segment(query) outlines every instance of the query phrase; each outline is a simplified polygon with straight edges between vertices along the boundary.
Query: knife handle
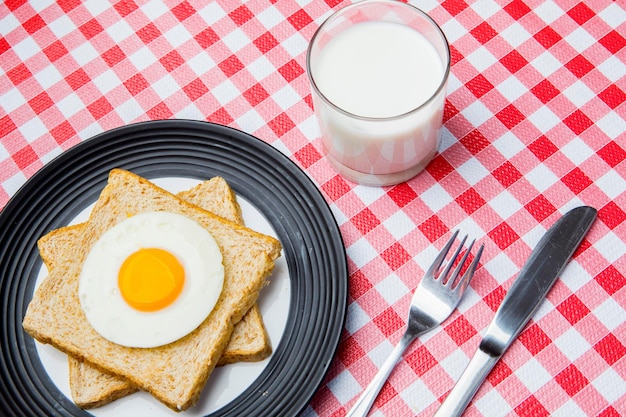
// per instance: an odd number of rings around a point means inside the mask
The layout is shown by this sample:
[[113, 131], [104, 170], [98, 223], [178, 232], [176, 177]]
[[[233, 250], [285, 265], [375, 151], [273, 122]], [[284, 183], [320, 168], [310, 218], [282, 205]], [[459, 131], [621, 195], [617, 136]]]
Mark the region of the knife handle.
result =
[[469, 403], [486, 377], [499, 359], [499, 357], [491, 356], [479, 349], [470, 361], [459, 379], [433, 417], [444, 417], [461, 416]]

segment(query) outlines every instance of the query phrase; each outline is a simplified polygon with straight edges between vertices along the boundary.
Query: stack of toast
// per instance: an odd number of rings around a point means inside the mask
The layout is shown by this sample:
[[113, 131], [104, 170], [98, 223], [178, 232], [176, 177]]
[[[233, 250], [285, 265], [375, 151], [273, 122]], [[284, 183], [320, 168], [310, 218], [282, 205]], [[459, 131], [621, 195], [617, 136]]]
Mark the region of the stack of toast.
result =
[[[70, 385], [73, 398], [79, 407], [90, 408], [100, 406], [140, 389], [146, 391], [173, 410], [182, 411], [194, 405], [215, 366], [240, 361], [262, 360], [271, 353], [271, 346], [256, 301], [273, 268], [275, 259], [280, 256], [281, 244], [274, 238], [254, 231], [244, 226], [234, 193], [222, 178], [216, 177], [178, 195], [173, 195], [143, 178], [124, 170], [114, 169], [87, 222], [54, 230], [40, 239], [38, 245], [49, 274], [36, 291], [28, 307], [23, 323], [24, 329], [40, 342], [50, 344], [69, 355]], [[214, 309], [203, 323], [191, 333], [170, 344], [154, 348], [132, 348], [118, 345], [103, 338], [89, 325], [78, 299], [78, 278], [82, 264], [92, 246], [104, 232], [130, 216], [151, 211], [167, 211], [183, 215], [194, 220], [210, 232], [221, 249], [225, 273], [223, 290]]]

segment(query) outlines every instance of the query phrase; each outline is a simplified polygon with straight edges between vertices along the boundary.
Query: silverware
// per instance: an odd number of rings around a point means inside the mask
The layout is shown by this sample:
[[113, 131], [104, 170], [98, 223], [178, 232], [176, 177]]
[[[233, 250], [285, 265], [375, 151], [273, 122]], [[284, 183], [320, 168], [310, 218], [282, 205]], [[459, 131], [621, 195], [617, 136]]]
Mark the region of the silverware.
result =
[[556, 280], [596, 218], [597, 212], [594, 208], [583, 206], [569, 211], [550, 228], [541, 239], [529, 257], [495, 315], [484, 336], [477, 351], [453, 388], [436, 413], [434, 417], [460, 416], [492, 368], [516, 338]]
[[467, 237], [465, 236], [441, 273], [437, 275], [447, 254], [458, 235], [457, 230], [443, 248], [427, 271], [416, 289], [412, 298], [407, 326], [403, 336], [374, 378], [345, 417], [366, 416], [375, 400], [381, 388], [405, 350], [418, 336], [434, 328], [447, 319], [457, 306], [475, 271], [483, 250], [482, 244], [471, 263], [456, 285], [454, 285], [467, 259], [474, 244], [473, 240], [450, 275], [450, 272], [461, 252]]

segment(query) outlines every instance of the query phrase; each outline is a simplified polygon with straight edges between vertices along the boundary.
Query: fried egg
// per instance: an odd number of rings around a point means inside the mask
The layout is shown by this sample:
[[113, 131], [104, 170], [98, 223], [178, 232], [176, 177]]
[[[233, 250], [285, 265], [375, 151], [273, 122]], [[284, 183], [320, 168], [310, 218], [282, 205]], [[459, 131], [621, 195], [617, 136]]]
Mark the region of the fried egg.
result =
[[176, 341], [191, 332], [203, 322], [214, 308], [222, 290], [224, 279], [224, 270], [220, 248], [210, 233], [196, 222], [182, 215], [168, 212], [151, 212], [132, 216], [106, 231], [95, 243], [85, 259], [79, 278], [79, 301], [89, 323], [103, 337], [122, 346], [145, 348], [160, 346]]

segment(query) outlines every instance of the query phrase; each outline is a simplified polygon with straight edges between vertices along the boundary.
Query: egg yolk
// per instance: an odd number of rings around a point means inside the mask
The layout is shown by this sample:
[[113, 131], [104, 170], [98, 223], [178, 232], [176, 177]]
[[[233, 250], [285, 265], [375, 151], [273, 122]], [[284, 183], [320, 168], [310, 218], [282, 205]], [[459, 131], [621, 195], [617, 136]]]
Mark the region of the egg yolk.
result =
[[118, 276], [118, 284], [122, 297], [132, 307], [138, 310], [148, 312], [156, 311], [166, 307], [173, 303], [181, 293], [185, 279], [184, 268], [175, 256], [165, 250], [157, 248], [142, 248], [127, 257], [120, 269]]

